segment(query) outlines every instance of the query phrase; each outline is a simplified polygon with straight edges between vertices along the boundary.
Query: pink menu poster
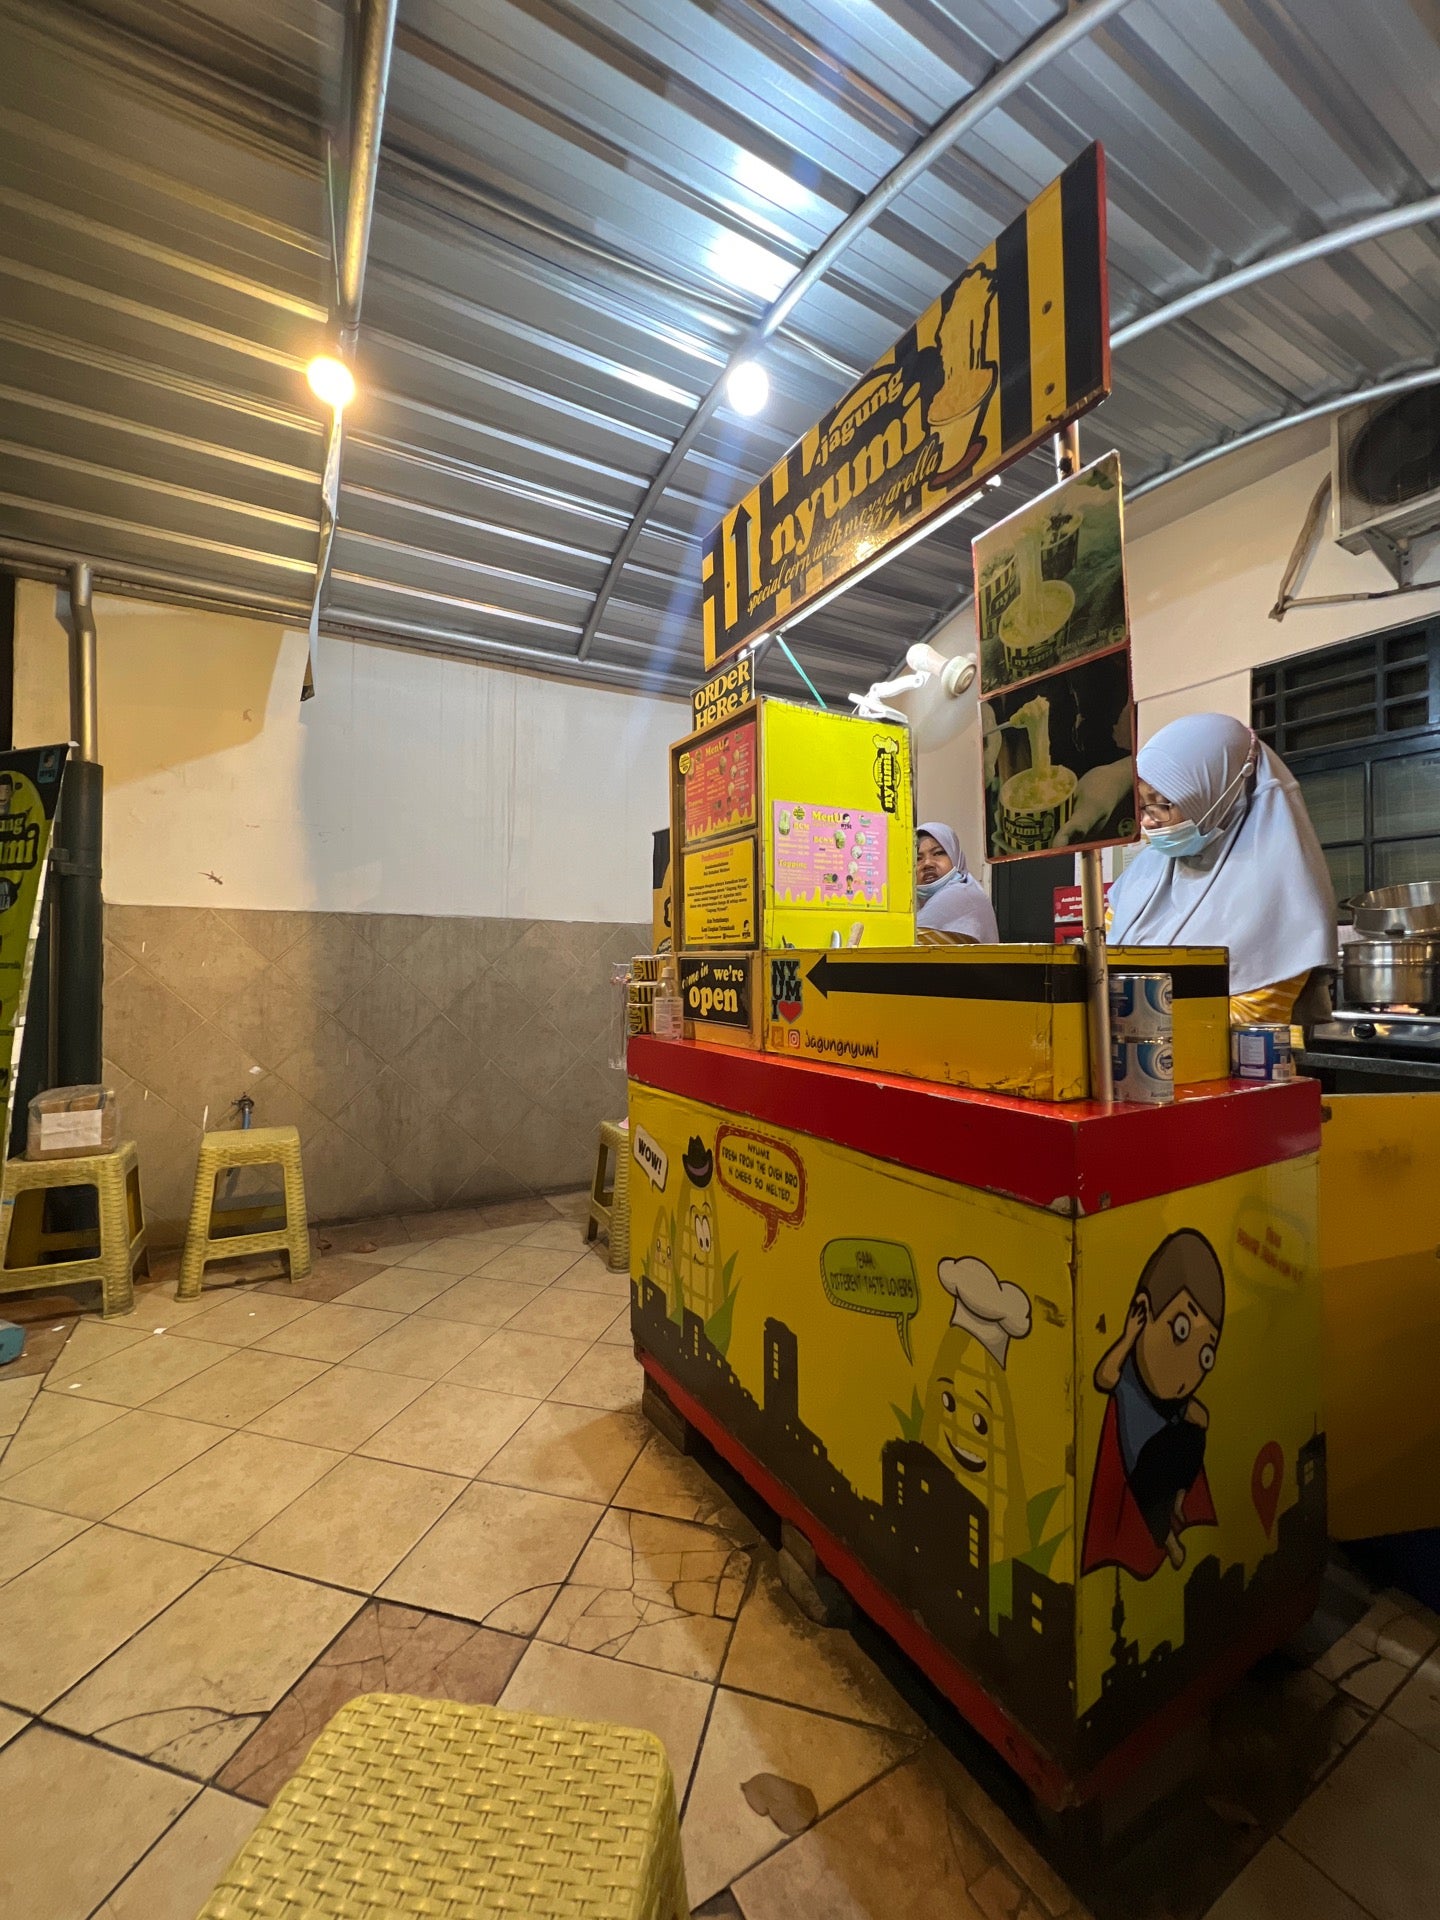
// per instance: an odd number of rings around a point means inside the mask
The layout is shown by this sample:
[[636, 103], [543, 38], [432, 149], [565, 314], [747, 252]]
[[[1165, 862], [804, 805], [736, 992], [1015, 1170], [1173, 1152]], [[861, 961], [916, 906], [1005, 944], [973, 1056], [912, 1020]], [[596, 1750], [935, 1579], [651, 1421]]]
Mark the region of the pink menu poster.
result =
[[887, 893], [887, 822], [883, 813], [784, 801], [773, 802], [773, 858], [775, 899], [793, 905], [845, 903], [858, 907], [885, 908]]

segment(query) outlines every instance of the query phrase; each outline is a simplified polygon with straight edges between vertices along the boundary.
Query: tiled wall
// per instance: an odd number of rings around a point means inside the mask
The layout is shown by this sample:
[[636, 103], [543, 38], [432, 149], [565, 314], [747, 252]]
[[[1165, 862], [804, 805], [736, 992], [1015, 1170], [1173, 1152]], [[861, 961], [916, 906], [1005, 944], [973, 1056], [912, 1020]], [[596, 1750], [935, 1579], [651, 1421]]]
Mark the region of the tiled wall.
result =
[[247, 1091], [255, 1101], [254, 1125], [295, 1124], [301, 1131], [311, 1217], [320, 1221], [481, 1202], [580, 1185], [593, 1171], [596, 1123], [625, 1112], [624, 1077], [608, 1067], [611, 963], [649, 947], [649, 928], [593, 923], [113, 906], [106, 909], [105, 1031], [108, 1079], [120, 1095], [122, 1131], [139, 1144], [146, 1209], [157, 1245], [182, 1238], [202, 1125], [237, 1125], [231, 1104]]

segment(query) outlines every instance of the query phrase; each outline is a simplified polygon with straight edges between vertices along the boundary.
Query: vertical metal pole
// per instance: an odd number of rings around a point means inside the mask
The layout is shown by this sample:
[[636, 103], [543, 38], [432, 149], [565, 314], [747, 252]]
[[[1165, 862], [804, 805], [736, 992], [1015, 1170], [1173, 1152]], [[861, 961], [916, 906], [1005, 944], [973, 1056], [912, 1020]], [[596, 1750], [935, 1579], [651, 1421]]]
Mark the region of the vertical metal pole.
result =
[[[1086, 958], [1087, 1020], [1090, 1060], [1090, 1092], [1092, 1099], [1108, 1103], [1113, 1101], [1113, 1072], [1102, 856], [1099, 850], [1089, 849], [1080, 852], [1083, 939]], [[1068, 478], [1080, 469], [1079, 424], [1073, 422], [1055, 436], [1054, 447], [1057, 480]]]
[[57, 611], [70, 636], [70, 711], [75, 752], [65, 771], [52, 855], [55, 886], [54, 1023], [55, 1042], [54, 1085], [98, 1084], [103, 1072], [103, 915], [101, 873], [103, 821], [103, 770], [98, 763], [97, 637], [92, 602], [91, 567], [78, 562], [69, 568], [67, 607], [62, 594]]

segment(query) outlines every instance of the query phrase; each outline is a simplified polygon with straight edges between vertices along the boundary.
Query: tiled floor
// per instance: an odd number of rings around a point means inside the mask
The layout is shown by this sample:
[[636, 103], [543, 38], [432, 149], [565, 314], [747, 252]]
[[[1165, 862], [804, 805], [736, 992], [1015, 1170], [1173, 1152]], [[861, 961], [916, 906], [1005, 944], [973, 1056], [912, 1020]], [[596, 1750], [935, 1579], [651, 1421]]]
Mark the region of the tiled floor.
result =
[[1415, 1920], [1440, 1908], [1440, 1619], [1336, 1565], [1323, 1609], [1289, 1654], [1271, 1659], [1217, 1709], [1200, 1775], [1103, 1852], [1071, 1825], [1044, 1826], [996, 1764], [863, 1622], [854, 1636], [807, 1622], [780, 1585], [762, 1514], [654, 1435], [639, 1414], [640, 1373], [629, 1346], [627, 1283], [583, 1247], [574, 1198], [330, 1230], [308, 1283], [251, 1279], [178, 1306], [164, 1277], [142, 1288], [135, 1315], [108, 1324], [60, 1299], [6, 1302], [30, 1326], [26, 1353], [0, 1380], [0, 1913], [32, 1920], [187, 1920], [328, 1716], [357, 1692], [384, 1688], [642, 1724], [666, 1741], [681, 1796], [691, 1898], [699, 1914], [755, 1920], [1200, 1920]]

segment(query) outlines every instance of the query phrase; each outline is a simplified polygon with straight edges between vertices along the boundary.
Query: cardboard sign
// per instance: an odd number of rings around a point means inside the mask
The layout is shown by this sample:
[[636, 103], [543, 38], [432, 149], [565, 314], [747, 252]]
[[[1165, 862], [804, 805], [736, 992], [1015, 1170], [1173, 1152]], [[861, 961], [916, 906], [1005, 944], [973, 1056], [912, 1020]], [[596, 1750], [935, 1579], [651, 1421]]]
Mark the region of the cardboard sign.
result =
[[688, 1020], [748, 1029], [751, 1023], [751, 982], [752, 964], [748, 957], [725, 959], [702, 955], [682, 955], [678, 962], [680, 990], [685, 1016]]
[[712, 677], [692, 693], [693, 730], [699, 731], [713, 724], [732, 717], [754, 699], [753, 667], [751, 657], [746, 653], [735, 660], [725, 669]]
[[757, 928], [756, 847], [754, 839], [748, 839], [684, 853], [682, 934], [685, 947], [754, 948]]
[[1109, 391], [1103, 156], [1093, 144], [973, 261], [884, 356], [724, 518], [707, 538], [701, 568], [704, 653], [708, 670], [803, 608], [1096, 402]]

